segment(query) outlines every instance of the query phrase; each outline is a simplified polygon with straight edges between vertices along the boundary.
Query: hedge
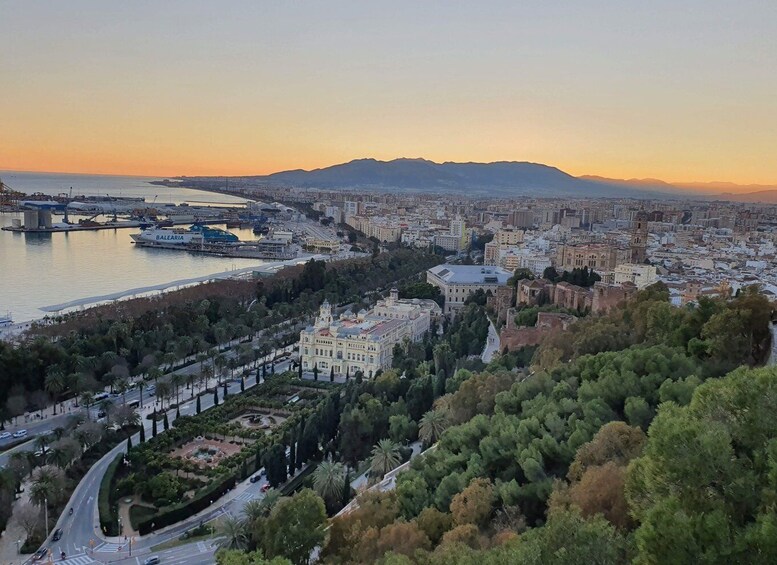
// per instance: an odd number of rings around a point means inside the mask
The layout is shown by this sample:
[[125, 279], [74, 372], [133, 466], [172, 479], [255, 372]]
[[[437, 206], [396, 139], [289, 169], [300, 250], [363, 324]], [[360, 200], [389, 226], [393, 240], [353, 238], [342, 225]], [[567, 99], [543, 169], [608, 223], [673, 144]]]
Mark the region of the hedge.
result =
[[101, 482], [98, 497], [98, 507], [101, 527], [104, 533], [109, 536], [114, 536], [119, 535], [118, 528], [118, 515], [114, 510], [110, 503], [110, 491], [116, 471], [124, 456], [124, 453], [119, 453], [109, 465], [106, 470]]
[[146, 535], [152, 531], [178, 522], [196, 514], [205, 509], [214, 501], [218, 499], [235, 486], [237, 478], [233, 475], [229, 475], [221, 481], [205, 487], [201, 490], [189, 501], [161, 508], [157, 513], [145, 519], [138, 524], [138, 532], [142, 535]]

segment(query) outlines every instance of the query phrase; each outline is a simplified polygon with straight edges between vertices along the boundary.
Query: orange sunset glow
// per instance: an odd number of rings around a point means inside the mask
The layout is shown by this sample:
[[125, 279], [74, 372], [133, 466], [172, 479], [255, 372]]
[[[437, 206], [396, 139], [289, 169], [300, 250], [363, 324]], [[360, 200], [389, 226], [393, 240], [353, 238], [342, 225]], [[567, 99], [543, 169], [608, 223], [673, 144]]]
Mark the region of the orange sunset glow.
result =
[[556, 166], [573, 175], [593, 174], [617, 178], [652, 177], [673, 181], [730, 181], [738, 183], [777, 183], [774, 153], [777, 146], [777, 53], [774, 41], [775, 6], [762, 3], [751, 10], [723, 3], [701, 12], [666, 3], [666, 9], [609, 3], [607, 8], [527, 6], [495, 1], [489, 9], [433, 3], [366, 3], [302, 4], [174, 2], [126, 5], [119, 11], [100, 2], [45, 3], [10, 2], [0, 7], [0, 32], [5, 39], [0, 69], [2, 75], [0, 169], [169, 176], [264, 174], [286, 169], [322, 167], [360, 157], [422, 157], [436, 161], [532, 161]]

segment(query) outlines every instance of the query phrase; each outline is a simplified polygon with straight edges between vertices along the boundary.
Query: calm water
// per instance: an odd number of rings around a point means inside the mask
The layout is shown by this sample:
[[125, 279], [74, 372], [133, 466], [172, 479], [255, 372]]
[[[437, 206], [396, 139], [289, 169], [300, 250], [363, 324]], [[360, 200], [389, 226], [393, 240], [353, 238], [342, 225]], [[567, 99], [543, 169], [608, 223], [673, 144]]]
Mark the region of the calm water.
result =
[[[212, 257], [173, 251], [135, 248], [129, 236], [138, 229], [126, 229], [47, 234], [23, 234], [0, 231], [0, 315], [10, 311], [15, 321], [25, 321], [42, 317], [41, 307], [148, 286], [263, 264], [261, 260]], [[173, 189], [147, 184], [152, 178], [0, 172], [0, 178], [12, 188], [30, 194], [36, 192], [55, 195], [73, 188], [73, 194], [129, 196], [143, 196], [150, 203], [157, 195], [157, 202], [207, 202], [224, 204], [244, 202], [234, 197], [186, 189]], [[256, 239], [251, 230], [230, 230], [244, 240]], [[22, 214], [0, 214], [0, 225], [10, 225], [12, 220]]]

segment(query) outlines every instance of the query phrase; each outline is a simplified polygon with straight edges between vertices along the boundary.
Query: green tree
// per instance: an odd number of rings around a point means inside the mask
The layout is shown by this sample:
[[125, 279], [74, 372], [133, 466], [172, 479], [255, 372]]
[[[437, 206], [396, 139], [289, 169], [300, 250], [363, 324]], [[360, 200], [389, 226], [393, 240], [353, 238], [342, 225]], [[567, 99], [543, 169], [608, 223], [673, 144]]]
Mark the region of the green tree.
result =
[[392, 441], [398, 444], [405, 444], [416, 439], [418, 435], [418, 427], [416, 423], [411, 420], [406, 414], [398, 414], [390, 416], [389, 421], [389, 435]]
[[217, 541], [219, 547], [229, 550], [243, 550], [247, 548], [249, 540], [247, 526], [245, 520], [233, 516], [227, 515], [220, 520], [218, 528], [218, 533], [221, 537]]
[[322, 544], [325, 538], [326, 514], [324, 501], [310, 489], [303, 489], [290, 498], [279, 501], [273, 509], [265, 524], [265, 536], [262, 541], [266, 555], [271, 557], [282, 556], [287, 558], [296, 565], [303, 565], [308, 563], [311, 551], [316, 547]]
[[425, 413], [421, 419], [419, 430], [419, 436], [428, 446], [437, 442], [445, 430], [448, 426], [448, 421], [447, 416], [442, 410], [432, 410]]
[[313, 473], [313, 487], [317, 494], [330, 505], [339, 502], [342, 496], [343, 478], [345, 471], [344, 467], [341, 463], [333, 462], [330, 458], [321, 462], [316, 468]]
[[381, 439], [374, 447], [371, 454], [370, 471], [372, 477], [376, 480], [383, 477], [387, 473], [400, 465], [399, 445], [389, 439]]
[[712, 563], [768, 563], [777, 561], [777, 543], [774, 536], [775, 472], [777, 468], [777, 432], [771, 417], [777, 392], [777, 373], [771, 368], [753, 370], [741, 368], [721, 379], [711, 379], [697, 388], [689, 406], [681, 407], [668, 403], [662, 405], [650, 428], [644, 455], [632, 462], [628, 472], [626, 493], [632, 512], [640, 524], [635, 534], [639, 562], [679, 563], [685, 561]]

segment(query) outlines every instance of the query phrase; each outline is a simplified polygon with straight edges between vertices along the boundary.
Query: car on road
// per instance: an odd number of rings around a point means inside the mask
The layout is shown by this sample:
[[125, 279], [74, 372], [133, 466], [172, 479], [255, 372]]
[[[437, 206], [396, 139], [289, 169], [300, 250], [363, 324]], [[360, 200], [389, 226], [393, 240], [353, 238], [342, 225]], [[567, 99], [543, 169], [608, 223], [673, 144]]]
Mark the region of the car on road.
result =
[[12, 435], [11, 433], [6, 431], [7, 432], [4, 432], [0, 433], [0, 439], [6, 439], [11, 437]]
[[62, 535], [62, 530], [63, 529], [59, 528], [57, 529], [56, 529], [53, 535], [53, 541], [58, 541], [61, 539]]
[[158, 556], [152, 556], [147, 558], [146, 558], [144, 562], [143, 561], [144, 565], [154, 565], [159, 564], [161, 560]]
[[268, 483], [264, 485], [263, 485], [260, 490], [263, 493], [265, 493], [271, 488], [269, 483]]
[[48, 555], [48, 549], [44, 547], [42, 547], [34, 554], [33, 559], [33, 560], [37, 561], [42, 560]]
[[28, 433], [29, 432], [25, 429], [21, 429], [13, 433], [12, 436], [14, 438], [20, 438], [25, 437]]
[[255, 483], [261, 480], [261, 474], [259, 473], [256, 474], [250, 477], [249, 481], [251, 482], [249, 483]]

